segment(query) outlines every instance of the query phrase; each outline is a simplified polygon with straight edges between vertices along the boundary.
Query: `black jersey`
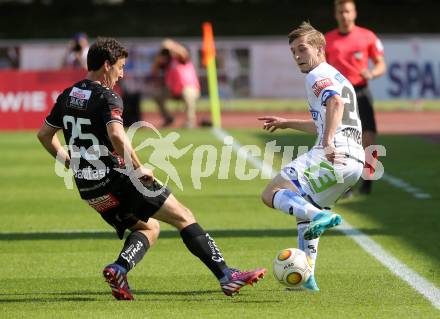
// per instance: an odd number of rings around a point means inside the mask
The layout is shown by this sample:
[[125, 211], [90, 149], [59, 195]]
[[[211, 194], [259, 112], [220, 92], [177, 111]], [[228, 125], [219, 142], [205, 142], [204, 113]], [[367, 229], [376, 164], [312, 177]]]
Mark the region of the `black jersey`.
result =
[[68, 145], [71, 162], [71, 166], [78, 189], [82, 198], [87, 199], [105, 194], [112, 183], [116, 178], [122, 175], [113, 169], [121, 166], [121, 159], [113, 154], [114, 150], [106, 130], [106, 125], [111, 122], [123, 123], [122, 116], [123, 106], [121, 97], [112, 90], [97, 83], [86, 79], [79, 82], [65, 90], [58, 98], [53, 108], [46, 119], [46, 123], [55, 128], [63, 129], [65, 141]]

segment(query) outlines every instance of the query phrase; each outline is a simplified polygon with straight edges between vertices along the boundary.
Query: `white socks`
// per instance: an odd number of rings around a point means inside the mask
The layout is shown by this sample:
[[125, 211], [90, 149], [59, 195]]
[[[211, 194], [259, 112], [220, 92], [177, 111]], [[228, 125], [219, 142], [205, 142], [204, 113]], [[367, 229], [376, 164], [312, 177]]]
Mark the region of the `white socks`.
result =
[[289, 189], [281, 189], [274, 195], [273, 204], [274, 208], [276, 208], [290, 215], [293, 215], [303, 220], [311, 220], [322, 211], [307, 201], [301, 196], [293, 191]]
[[304, 233], [307, 229], [309, 225], [309, 223], [300, 223], [297, 225], [298, 237], [298, 249], [303, 250], [306, 254], [309, 260], [312, 270], [312, 275], [314, 275], [315, 266], [318, 252], [318, 247], [319, 237], [315, 239], [309, 240], [305, 240], [304, 237]]
[[[311, 220], [322, 211], [307, 201], [300, 195], [289, 189], [280, 189], [275, 195], [273, 201], [273, 206], [289, 215], [293, 215], [302, 220]], [[312, 270], [312, 276], [314, 273], [316, 260], [317, 258], [319, 237], [312, 240], [304, 240], [304, 233], [307, 229], [310, 223], [301, 223], [297, 225], [298, 235], [298, 249], [303, 250], [309, 258], [309, 260]]]

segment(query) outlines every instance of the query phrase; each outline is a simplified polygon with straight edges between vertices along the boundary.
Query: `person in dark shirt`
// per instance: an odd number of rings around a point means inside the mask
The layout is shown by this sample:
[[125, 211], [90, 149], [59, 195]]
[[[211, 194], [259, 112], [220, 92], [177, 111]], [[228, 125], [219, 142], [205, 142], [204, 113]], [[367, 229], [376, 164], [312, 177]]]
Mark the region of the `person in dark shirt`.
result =
[[[386, 64], [384, 58], [384, 49], [382, 43], [373, 31], [356, 25], [357, 12], [354, 0], [335, 0], [334, 4], [335, 12], [335, 17], [337, 21], [338, 27], [325, 34], [327, 44], [326, 49], [326, 55], [328, 63], [340, 71], [352, 84], [356, 92], [357, 101], [362, 127], [362, 143], [364, 148], [370, 147], [375, 144], [377, 130], [373, 104], [373, 98], [368, 86], [369, 81], [385, 74], [386, 70]], [[372, 189], [372, 180], [366, 178], [362, 183], [358, 191], [362, 194], [370, 194]], [[374, 175], [374, 167], [367, 163], [366, 165], [370, 170], [370, 175]], [[377, 151], [373, 151], [372, 153], [375, 163], [377, 156]], [[346, 193], [344, 197], [349, 197], [353, 194], [351, 190]], [[371, 61], [371, 67], [368, 66]]]
[[[122, 117], [123, 105], [120, 96], [112, 90], [116, 82], [123, 77], [123, 70], [128, 53], [115, 39], [100, 38], [90, 47], [87, 58], [88, 73], [87, 78], [66, 89], [58, 98], [54, 106], [38, 133], [38, 138], [46, 150], [59, 161], [72, 170], [81, 198], [97, 211], [107, 223], [114, 227], [121, 240], [126, 229], [131, 230], [116, 261], [104, 267], [103, 274], [111, 289], [114, 297], [119, 300], [132, 300], [133, 296], [128, 285], [127, 274], [135, 265], [139, 263], [147, 251], [157, 240], [159, 233], [159, 220], [167, 223], [177, 228], [188, 250], [200, 259], [219, 280], [221, 288], [226, 295], [231, 296], [244, 286], [257, 281], [263, 276], [267, 269], [259, 269], [243, 272], [228, 267], [220, 250], [212, 238], [196, 221], [191, 211], [185, 207], [173, 196], [168, 188], [164, 187], [155, 179], [152, 171], [141, 164], [124, 130]], [[63, 148], [56, 134], [62, 128], [68, 147], [68, 152]], [[139, 190], [139, 180], [144, 187]]]

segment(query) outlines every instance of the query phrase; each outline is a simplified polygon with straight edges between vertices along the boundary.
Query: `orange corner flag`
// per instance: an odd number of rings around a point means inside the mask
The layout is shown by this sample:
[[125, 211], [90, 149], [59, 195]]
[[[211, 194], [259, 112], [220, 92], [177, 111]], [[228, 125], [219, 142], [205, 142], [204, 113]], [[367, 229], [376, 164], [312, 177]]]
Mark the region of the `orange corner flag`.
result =
[[214, 38], [213, 34], [212, 25], [210, 22], [204, 22], [202, 26], [203, 34], [203, 39], [202, 50], [203, 56], [202, 60], [203, 66], [207, 66], [209, 62], [210, 61], [215, 58], [216, 53], [215, 50]]

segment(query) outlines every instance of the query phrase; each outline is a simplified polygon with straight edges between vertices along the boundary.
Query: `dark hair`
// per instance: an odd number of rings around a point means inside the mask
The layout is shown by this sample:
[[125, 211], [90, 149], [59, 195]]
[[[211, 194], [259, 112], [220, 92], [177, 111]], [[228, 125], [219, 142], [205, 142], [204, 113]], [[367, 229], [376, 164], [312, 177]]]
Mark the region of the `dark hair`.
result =
[[87, 56], [87, 66], [89, 71], [96, 71], [100, 69], [104, 64], [106, 60], [112, 65], [116, 63], [120, 58], [128, 58], [128, 52], [119, 42], [112, 38], [98, 38], [95, 43], [93, 43], [89, 49]]
[[160, 50], [159, 55], [165, 57], [170, 57], [171, 55], [171, 53], [169, 49], [164, 48]]
[[78, 52], [82, 51], [82, 47], [80, 43], [76, 42], [74, 45], [74, 47], [72, 49], [73, 52]]
[[355, 5], [355, 1], [353, 0], [335, 0], [334, 2], [334, 6], [336, 7], [340, 5], [342, 5], [346, 3], [353, 3], [351, 4]]

